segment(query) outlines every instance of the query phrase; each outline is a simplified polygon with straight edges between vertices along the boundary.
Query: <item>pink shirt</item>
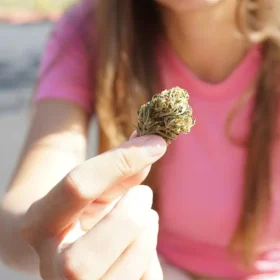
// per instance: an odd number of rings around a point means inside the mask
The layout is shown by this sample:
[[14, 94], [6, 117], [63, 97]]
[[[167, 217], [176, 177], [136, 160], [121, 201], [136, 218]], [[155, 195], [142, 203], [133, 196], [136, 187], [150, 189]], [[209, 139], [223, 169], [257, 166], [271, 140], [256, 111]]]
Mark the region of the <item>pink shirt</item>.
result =
[[[280, 272], [280, 195], [279, 191], [280, 183], [280, 144], [276, 147], [274, 153], [272, 174], [274, 195], [272, 207], [273, 213], [267, 227], [262, 230], [264, 234], [259, 247], [260, 253], [252, 271], [246, 271], [241, 267], [237, 256], [231, 258], [228, 253], [227, 246], [238, 220], [242, 200], [243, 176], [243, 170], [245, 162], [245, 149], [232, 144], [226, 136], [224, 128], [226, 120], [231, 108], [248, 88], [256, 76], [262, 61], [260, 47], [256, 46], [251, 49], [232, 73], [223, 82], [216, 84], [205, 83], [197, 78], [166, 44], [162, 44], [158, 50], [158, 60], [161, 65], [162, 89], [179, 86], [188, 90], [190, 94], [190, 103], [193, 109], [197, 121], [195, 126], [190, 134], [181, 136], [170, 145], [163, 161], [161, 181], [161, 223], [158, 250], [166, 259], [185, 269], [209, 275], [231, 277], [241, 279], [267, 279], [268, 275]], [[48, 42], [41, 64], [41, 73], [49, 66], [57, 54], [63, 40], [72, 40], [63, 56], [45, 76], [38, 88], [36, 98], [36, 102], [46, 99], [55, 99], [66, 100], [78, 104], [90, 114], [94, 107], [92, 94], [90, 90], [89, 60], [79, 32], [75, 28], [77, 22], [81, 22], [84, 12], [82, 4], [62, 18], [56, 27], [56, 31]], [[248, 134], [250, 114], [253, 105], [251, 100], [244, 106], [235, 119], [232, 129], [234, 136], [244, 137]]]

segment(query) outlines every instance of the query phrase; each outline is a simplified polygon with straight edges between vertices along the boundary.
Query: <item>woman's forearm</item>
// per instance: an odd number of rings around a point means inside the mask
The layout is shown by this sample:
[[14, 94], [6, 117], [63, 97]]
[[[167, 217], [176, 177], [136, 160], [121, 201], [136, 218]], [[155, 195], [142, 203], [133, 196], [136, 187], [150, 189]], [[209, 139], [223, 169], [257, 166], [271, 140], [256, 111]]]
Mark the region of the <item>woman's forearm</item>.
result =
[[[27, 211], [32, 204], [40, 199], [48, 193], [71, 169], [79, 163], [76, 157], [70, 153], [59, 153], [58, 155], [51, 149], [47, 149], [43, 152], [38, 153], [35, 157], [22, 167], [18, 175], [1, 201], [0, 208], [0, 260], [9, 266], [15, 269], [31, 273], [38, 273], [39, 269], [37, 256], [33, 250], [24, 241], [21, 237], [20, 231], [24, 216]], [[46, 163], [44, 167], [38, 158], [44, 158]], [[48, 162], [53, 163], [48, 165]]]
[[34, 150], [29, 154], [29, 158], [24, 162], [14, 178], [5, 195], [1, 200], [0, 209], [0, 258], [4, 263], [13, 268], [19, 270], [34, 273], [38, 273], [39, 268], [37, 256], [33, 250], [25, 243], [20, 234], [20, 229], [25, 214], [31, 205], [43, 197], [74, 167], [82, 161], [76, 154], [70, 151], [60, 151], [52, 145], [41, 150]]
[[19, 270], [27, 272], [38, 273], [39, 267], [38, 257], [31, 247], [25, 243], [20, 234], [21, 227], [25, 214], [31, 205], [43, 197], [72, 169], [85, 160], [86, 150], [88, 118], [87, 114], [78, 106], [71, 103], [50, 101], [37, 105], [35, 113], [22, 155], [17, 168], [4, 196], [0, 202], [0, 260], [9, 266]]

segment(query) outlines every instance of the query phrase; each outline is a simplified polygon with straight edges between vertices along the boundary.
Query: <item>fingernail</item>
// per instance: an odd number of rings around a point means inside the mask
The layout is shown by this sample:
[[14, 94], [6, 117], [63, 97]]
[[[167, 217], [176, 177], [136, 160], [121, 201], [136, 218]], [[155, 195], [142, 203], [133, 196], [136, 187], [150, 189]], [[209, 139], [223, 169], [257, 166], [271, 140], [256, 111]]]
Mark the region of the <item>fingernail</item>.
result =
[[145, 186], [138, 186], [129, 190], [127, 194], [126, 193], [125, 202], [127, 208], [128, 206], [128, 214], [131, 219], [138, 225], [140, 226], [145, 224], [147, 220], [147, 215], [152, 206], [153, 195], [151, 190], [149, 187]]
[[130, 140], [131, 140], [135, 138], [137, 138], [138, 134], [137, 136], [137, 131], [134, 131], [130, 137], [129, 141]]
[[149, 136], [147, 140], [144, 142], [143, 147], [146, 152], [150, 157], [154, 157], [158, 156], [163, 155], [166, 150], [167, 145], [164, 139], [158, 136]]

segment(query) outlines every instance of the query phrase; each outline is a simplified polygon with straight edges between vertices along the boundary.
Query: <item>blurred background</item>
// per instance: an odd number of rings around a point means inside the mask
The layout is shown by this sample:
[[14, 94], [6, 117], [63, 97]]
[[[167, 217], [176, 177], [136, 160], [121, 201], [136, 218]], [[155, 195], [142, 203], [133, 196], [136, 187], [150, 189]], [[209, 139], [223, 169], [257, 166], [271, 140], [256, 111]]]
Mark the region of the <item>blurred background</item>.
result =
[[[10, 177], [15, 166], [29, 126], [31, 98], [35, 81], [37, 76], [38, 67], [43, 49], [49, 34], [53, 26], [63, 13], [65, 9], [71, 6], [76, 0], [0, 0], [0, 197], [2, 196], [9, 182]], [[31, 277], [12, 271], [0, 264], [0, 279], [15, 280], [23, 280], [40, 279]], [[94, 143], [94, 140], [97, 134], [95, 120], [93, 119], [91, 124], [89, 141]], [[88, 153], [89, 156], [94, 155], [96, 147], [90, 145]]]

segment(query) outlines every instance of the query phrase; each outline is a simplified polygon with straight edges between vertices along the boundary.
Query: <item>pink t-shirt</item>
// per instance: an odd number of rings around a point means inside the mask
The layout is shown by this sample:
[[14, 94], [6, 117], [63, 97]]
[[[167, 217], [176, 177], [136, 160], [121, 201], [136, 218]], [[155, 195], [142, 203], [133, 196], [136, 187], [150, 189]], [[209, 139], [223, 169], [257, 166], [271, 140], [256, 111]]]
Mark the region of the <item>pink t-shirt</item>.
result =
[[[260, 253], [252, 271], [245, 271], [240, 265], [239, 258], [229, 256], [227, 246], [237, 223], [241, 208], [246, 150], [231, 143], [225, 133], [225, 123], [230, 110], [240, 97], [250, 86], [260, 68], [262, 61], [261, 50], [260, 46], [256, 46], [251, 49], [232, 73], [223, 82], [216, 84], [205, 83], [197, 78], [167, 45], [163, 43], [158, 47], [158, 60], [161, 65], [162, 89], [179, 86], [188, 90], [190, 94], [190, 103], [197, 121], [195, 126], [190, 134], [181, 136], [169, 146], [167, 153], [164, 157], [161, 175], [161, 218], [158, 251], [169, 261], [182, 268], [203, 274], [240, 279], [268, 279], [269, 274], [280, 273], [280, 153], [280, 144], [274, 149], [272, 180], [274, 194], [272, 204], [272, 216], [267, 226], [262, 230], [263, 236], [259, 247]], [[94, 104], [94, 99], [90, 88], [89, 61], [77, 23], [81, 23], [85, 9], [80, 5], [60, 19], [54, 33], [48, 41], [41, 65], [41, 73], [47, 69], [57, 55], [63, 41], [71, 42], [61, 58], [45, 76], [37, 88], [36, 102], [46, 99], [57, 99], [75, 102], [92, 115]], [[243, 138], [248, 134], [250, 117], [253, 101], [251, 100], [240, 111], [234, 121], [232, 128], [233, 136]]]

